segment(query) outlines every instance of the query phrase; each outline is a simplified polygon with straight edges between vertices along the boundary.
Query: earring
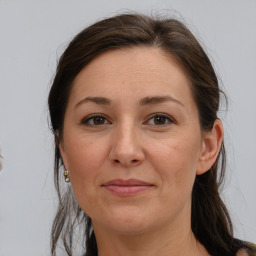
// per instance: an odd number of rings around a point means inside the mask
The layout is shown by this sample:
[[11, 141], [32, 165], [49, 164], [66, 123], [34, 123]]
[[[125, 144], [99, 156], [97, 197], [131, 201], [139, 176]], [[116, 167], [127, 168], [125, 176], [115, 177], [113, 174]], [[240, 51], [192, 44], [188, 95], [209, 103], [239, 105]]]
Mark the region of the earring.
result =
[[70, 181], [69, 175], [69, 171], [67, 170], [64, 171], [64, 176], [65, 182], [69, 183]]

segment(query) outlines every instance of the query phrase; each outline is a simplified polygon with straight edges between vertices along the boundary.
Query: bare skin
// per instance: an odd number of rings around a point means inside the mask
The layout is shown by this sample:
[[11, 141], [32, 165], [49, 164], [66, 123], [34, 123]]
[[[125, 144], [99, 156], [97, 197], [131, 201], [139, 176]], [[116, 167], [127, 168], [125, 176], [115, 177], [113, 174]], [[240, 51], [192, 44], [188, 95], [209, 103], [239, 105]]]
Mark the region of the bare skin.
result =
[[201, 130], [197, 107], [190, 89], [190, 82], [178, 64], [168, 55], [156, 48], [132, 48], [132, 49], [109, 51], [97, 57], [82, 70], [75, 79], [69, 100], [64, 121], [63, 139], [60, 144], [60, 150], [65, 166], [70, 171], [70, 178], [75, 196], [80, 206], [91, 217], [99, 251], [99, 256], [135, 256], [139, 255], [156, 256], [178, 255], [203, 256], [209, 255], [205, 249], [195, 238], [191, 229], [191, 195], [195, 177], [204, 173], [210, 168], [217, 158], [223, 136], [223, 129], [220, 120], [216, 120], [212, 130], [207, 132]]
[[[143, 255], [152, 256], [158, 255], [165, 256], [173, 255], [176, 256], [188, 255], [199, 256], [210, 256], [206, 250], [195, 238], [193, 234], [189, 228], [187, 233], [182, 233], [179, 237], [174, 230], [174, 232], [168, 230], [163, 227], [163, 230], [159, 229], [157, 232], [153, 233], [132, 235], [133, 236], [123, 236], [112, 234], [108, 231], [106, 234], [99, 232], [95, 229], [97, 240], [99, 256], [117, 256], [121, 255], [126, 256], [132, 256], [130, 255], [139, 256]], [[173, 233], [173, 236], [169, 235]]]

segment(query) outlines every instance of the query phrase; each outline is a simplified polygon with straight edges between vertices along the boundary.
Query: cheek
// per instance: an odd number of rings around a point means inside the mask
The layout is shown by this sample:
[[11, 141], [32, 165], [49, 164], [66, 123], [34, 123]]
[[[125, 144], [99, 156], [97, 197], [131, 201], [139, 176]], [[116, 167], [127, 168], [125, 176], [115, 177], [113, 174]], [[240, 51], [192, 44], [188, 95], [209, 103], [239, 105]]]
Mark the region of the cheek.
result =
[[89, 138], [80, 137], [78, 140], [74, 138], [70, 141], [66, 150], [67, 155], [67, 159], [69, 166], [70, 170], [70, 178], [72, 186], [73, 191], [76, 199], [81, 208], [91, 217], [91, 209], [97, 209], [99, 202], [99, 198], [97, 194], [97, 190], [98, 182], [99, 178], [103, 164], [107, 154], [106, 142], [102, 141], [92, 140]]
[[176, 138], [164, 144], [156, 146], [155, 142], [152, 148], [152, 153], [150, 157], [148, 157], [152, 159], [152, 164], [154, 168], [158, 173], [161, 179], [162, 184], [164, 184], [163, 191], [169, 190], [169, 193], [176, 194], [178, 198], [184, 194], [190, 194], [191, 192], [194, 181], [196, 174], [197, 163], [198, 165], [200, 143], [198, 141], [200, 140], [192, 140], [191, 138], [186, 140]]
[[74, 191], [76, 195], [82, 194], [86, 191], [90, 190], [95, 185], [96, 178], [99, 173], [101, 167], [107, 155], [106, 143], [103, 141], [101, 142], [79, 137], [81, 138], [71, 140], [67, 143], [68, 147], [66, 151], [68, 166], [70, 172], [70, 176], [72, 185]]

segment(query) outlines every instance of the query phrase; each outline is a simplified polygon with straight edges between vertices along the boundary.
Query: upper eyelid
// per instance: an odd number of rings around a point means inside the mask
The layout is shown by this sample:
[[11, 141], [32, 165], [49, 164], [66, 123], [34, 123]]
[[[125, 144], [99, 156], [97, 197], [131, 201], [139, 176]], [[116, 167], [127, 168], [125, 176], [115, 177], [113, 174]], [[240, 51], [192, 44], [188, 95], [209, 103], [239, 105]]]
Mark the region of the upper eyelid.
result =
[[148, 116], [147, 120], [148, 120], [156, 116], [163, 116], [169, 119], [173, 122], [176, 123], [176, 121], [173, 117], [168, 114], [159, 112], [155, 113], [154, 113]]
[[[169, 115], [161, 113], [157, 113], [159, 114], [155, 114], [149, 117], [146, 121], [147, 122], [149, 122], [151, 119], [157, 117], [155, 116], [160, 116], [164, 117], [171, 123], [176, 124], [176, 120]], [[167, 124], [163, 124], [163, 126], [165, 125], [169, 125]], [[160, 126], [162, 125], [158, 125], [156, 126]]]
[[159, 116], [157, 115], [162, 116], [169, 117], [171, 119], [173, 118], [168, 114], [160, 112], [155, 112], [157, 113], [153, 113], [148, 116], [148, 118], [154, 117], [155, 116]]
[[81, 123], [84, 124], [86, 120], [87, 121], [90, 120], [95, 117], [102, 117], [109, 121], [109, 119], [106, 115], [98, 113], [93, 113], [95, 114], [91, 114], [83, 118], [82, 117]]

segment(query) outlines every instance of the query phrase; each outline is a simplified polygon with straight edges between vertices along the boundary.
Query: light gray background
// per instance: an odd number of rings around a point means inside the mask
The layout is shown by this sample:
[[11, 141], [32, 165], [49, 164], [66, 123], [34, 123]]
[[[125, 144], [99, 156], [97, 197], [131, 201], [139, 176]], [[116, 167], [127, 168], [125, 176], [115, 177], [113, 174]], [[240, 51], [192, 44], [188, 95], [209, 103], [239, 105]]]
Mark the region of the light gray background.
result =
[[223, 195], [232, 214], [236, 235], [240, 238], [249, 240], [256, 243], [256, 169], [255, 165], [256, 155], [256, 86], [255, 82], [256, 64], [256, 0], [230, 0], [209, 1], [205, 0], [142, 0], [72, 1], [0, 0], [0, 148], [4, 157], [3, 166], [0, 176], [0, 256], [42, 256], [49, 255], [50, 228], [56, 204], [56, 198], [52, 182], [52, 151], [53, 139], [48, 128], [47, 119], [47, 95], [56, 65], [56, 60], [66, 46], [68, 41], [84, 27], [101, 18], [127, 10], [135, 10], [148, 14], [152, 12], [171, 13], [185, 20], [207, 48], [206, 49], [212, 59], [226, 91], [230, 99], [228, 112], [221, 115], [225, 118], [226, 139], [228, 152], [228, 173]]

